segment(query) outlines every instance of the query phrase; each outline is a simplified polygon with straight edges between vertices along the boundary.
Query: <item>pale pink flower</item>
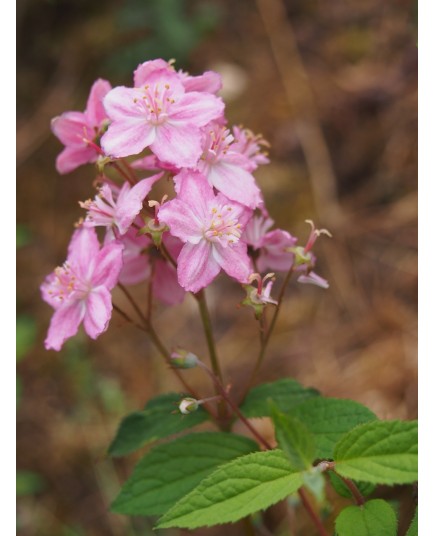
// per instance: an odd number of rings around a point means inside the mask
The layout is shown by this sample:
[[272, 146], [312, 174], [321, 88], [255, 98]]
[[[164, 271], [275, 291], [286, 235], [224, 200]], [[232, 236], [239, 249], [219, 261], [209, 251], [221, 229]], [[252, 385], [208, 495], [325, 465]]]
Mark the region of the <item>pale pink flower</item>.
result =
[[262, 215], [255, 215], [248, 223], [244, 232], [242, 238], [249, 246], [249, 252], [256, 263], [257, 269], [261, 272], [271, 269], [278, 271], [288, 271], [294, 263], [294, 254], [290, 251], [295, 245], [298, 240], [286, 231], [279, 229], [269, 231], [275, 222], [271, 219]]
[[222, 269], [230, 276], [245, 284], [252, 269], [247, 253], [247, 246], [240, 239], [243, 228], [251, 212], [241, 205], [230, 201], [222, 194], [215, 195], [212, 188], [199, 172], [184, 171], [176, 177], [178, 197], [162, 205], [159, 211], [159, 220], [169, 226], [171, 234], [179, 238], [185, 243], [178, 258], [178, 282], [185, 290], [196, 292], [208, 285]]
[[252, 209], [258, 207], [262, 202], [261, 193], [250, 170], [250, 162], [246, 156], [232, 149], [233, 136], [226, 127], [213, 122], [203, 129], [203, 153], [197, 165], [197, 169], [206, 177], [210, 185], [214, 187], [230, 199], [245, 205]]
[[177, 74], [163, 70], [153, 70], [146, 78], [146, 83], [142, 86], [134, 88], [118, 87], [109, 92], [104, 100], [104, 106], [112, 122], [101, 141], [104, 150], [109, 156], [120, 157], [138, 154], [148, 146], [161, 161], [181, 167], [194, 167], [202, 153], [200, 128], [222, 115], [225, 106], [219, 98], [207, 93], [186, 92]]
[[260, 135], [255, 135], [251, 130], [236, 126], [233, 126], [234, 141], [231, 147], [233, 151], [238, 152], [246, 157], [249, 163], [248, 171], [254, 171], [260, 165], [267, 164], [270, 162], [267, 156], [267, 153], [262, 152], [261, 146], [269, 148], [269, 143]]
[[110, 292], [117, 283], [122, 264], [122, 245], [115, 241], [101, 248], [94, 228], [81, 227], [75, 231], [69, 245], [67, 261], [47, 277], [41, 288], [43, 299], [55, 309], [45, 342], [46, 349], [60, 350], [65, 340], [75, 335], [82, 320], [86, 332], [93, 340], [106, 330], [111, 316], [112, 308], [111, 296]]
[[143, 179], [132, 187], [127, 181], [120, 189], [116, 185], [105, 182], [100, 188], [99, 192], [94, 200], [88, 200], [84, 202], [80, 202], [80, 206], [88, 211], [84, 224], [89, 227], [103, 226], [110, 228], [115, 227], [121, 236], [126, 233], [141, 210], [143, 201], [150, 191], [154, 183], [162, 177], [162, 173]]
[[107, 80], [99, 79], [92, 85], [85, 112], [74, 111], [66, 112], [59, 116], [54, 118], [51, 123], [51, 129], [56, 136], [65, 146], [64, 150], [59, 154], [56, 160], [56, 168], [59, 173], [64, 174], [69, 172], [84, 164], [96, 162], [98, 157], [102, 152], [99, 146], [98, 141], [108, 122], [107, 116], [102, 104], [102, 100], [111, 89], [111, 85]]
[[[249, 283], [251, 284], [256, 281], [257, 285], [257, 289], [252, 286], [252, 289], [249, 294], [250, 299], [254, 305], [262, 305], [271, 304], [276, 305], [279, 303], [271, 297], [271, 291], [275, 280], [274, 273], [268, 273], [262, 279], [259, 273], [254, 273], [249, 276]], [[268, 280], [267, 284], [265, 282]]]

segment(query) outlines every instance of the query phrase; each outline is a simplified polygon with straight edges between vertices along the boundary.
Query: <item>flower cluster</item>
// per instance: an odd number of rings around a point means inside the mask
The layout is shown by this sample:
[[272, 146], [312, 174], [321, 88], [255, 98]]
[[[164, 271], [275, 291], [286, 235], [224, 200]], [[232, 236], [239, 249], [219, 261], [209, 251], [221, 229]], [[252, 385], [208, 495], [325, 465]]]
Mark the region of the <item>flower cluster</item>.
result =
[[[320, 231], [314, 230], [305, 248], [296, 246], [297, 239], [284, 230], [272, 228], [273, 222], [268, 215], [260, 189], [253, 175], [258, 166], [268, 163], [265, 139], [241, 127], [228, 128], [223, 101], [217, 94], [221, 86], [220, 76], [212, 71], [196, 77], [176, 70], [172, 63], [159, 59], [140, 64], [134, 73], [133, 87], [111, 87], [110, 83], [100, 79], [92, 85], [85, 112], [67, 112], [52, 120], [52, 130], [65, 147], [57, 158], [56, 167], [63, 175], [84, 164], [96, 163], [98, 174], [95, 184], [98, 190], [94, 198], [80, 203], [85, 212], [73, 235], [65, 264], [47, 277], [41, 288], [43, 297], [55, 310], [46, 341], [46, 347], [59, 350], [66, 339], [74, 335], [82, 321], [86, 332], [94, 339], [106, 329], [112, 310], [111, 291], [117, 284], [132, 285], [147, 281], [155, 297], [168, 304], [181, 303], [186, 292], [196, 293], [210, 284], [221, 271], [246, 287], [249, 299], [255, 306], [276, 303], [270, 296], [272, 280], [263, 288], [262, 283], [272, 275], [261, 278], [260, 272], [297, 272], [300, 280], [326, 287], [328, 283], [314, 273], [315, 258], [310, 250]], [[159, 203], [150, 194], [157, 182], [159, 188], [167, 186], [167, 193]], [[95, 227], [104, 227], [105, 237], [100, 245]], [[252, 291], [252, 281], [258, 281], [258, 288]]]

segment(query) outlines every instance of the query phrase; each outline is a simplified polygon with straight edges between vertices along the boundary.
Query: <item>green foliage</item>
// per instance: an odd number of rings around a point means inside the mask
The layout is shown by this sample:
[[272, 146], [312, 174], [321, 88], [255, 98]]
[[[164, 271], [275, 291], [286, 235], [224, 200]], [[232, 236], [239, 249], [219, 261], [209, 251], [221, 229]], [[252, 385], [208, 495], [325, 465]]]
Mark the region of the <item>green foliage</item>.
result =
[[339, 515], [336, 520], [336, 530], [337, 536], [396, 536], [397, 530], [397, 522], [396, 515], [392, 507], [384, 500], [377, 499], [366, 502], [363, 506], [351, 506], [344, 509]]
[[291, 415], [298, 418], [310, 431], [315, 437], [316, 451], [315, 458], [328, 459], [333, 457], [333, 451], [334, 447], [341, 437], [352, 429], [357, 425], [378, 419], [374, 413], [364, 406], [352, 400], [329, 398], [318, 396], [309, 399], [297, 406], [291, 411]]
[[208, 414], [201, 408], [189, 415], [182, 416], [178, 413], [173, 413], [183, 396], [175, 393], [169, 393], [152, 398], [145, 407], [143, 411], [139, 411], [132, 413], [123, 419], [115, 437], [109, 448], [109, 454], [113, 456], [123, 456], [138, 449], [148, 443], [164, 438], [195, 426], [207, 420]]
[[412, 521], [406, 534], [406, 536], [417, 536], [418, 534], [418, 508], [416, 507], [415, 513]]
[[348, 478], [379, 484], [400, 484], [411, 483], [417, 480], [417, 421], [374, 421], [358, 426], [342, 437], [336, 446], [334, 454], [336, 472]]
[[[336, 492], [340, 495], [347, 498], [352, 498], [352, 494], [346, 485], [338, 475], [331, 471], [327, 473], [330, 480], [330, 482]], [[369, 482], [352, 481], [356, 486], [361, 494], [365, 497], [369, 496], [375, 489], [376, 485]]]
[[293, 469], [302, 470], [310, 468], [314, 460], [315, 448], [315, 439], [303, 423], [296, 418], [279, 412], [275, 405], [271, 403], [271, 412], [275, 430], [276, 439], [280, 447], [286, 455]]
[[271, 399], [279, 410], [285, 413], [289, 412], [299, 404], [312, 397], [318, 396], [320, 392], [311, 388], [306, 388], [293, 379], [286, 378], [270, 383], [263, 384], [256, 387], [250, 391], [240, 409], [245, 416], [249, 418], [270, 416], [270, 411], [269, 400]]
[[112, 510], [119, 513], [134, 515], [162, 515], [180, 499], [194, 488], [217, 467], [238, 457], [258, 450], [257, 444], [248, 438], [234, 434], [218, 433], [203, 433], [187, 435], [172, 442], [157, 446], [149, 453], [144, 456], [135, 468], [131, 477], [122, 488], [121, 492], [112, 505]]
[[179, 527], [192, 529], [203, 526], [210, 526], [237, 521], [253, 513], [264, 509], [281, 500], [290, 494], [296, 492], [302, 484], [302, 478], [300, 473], [293, 470], [283, 452], [278, 450], [258, 452], [241, 457], [221, 467], [206, 478], [191, 492], [183, 498], [160, 519], [157, 528]]

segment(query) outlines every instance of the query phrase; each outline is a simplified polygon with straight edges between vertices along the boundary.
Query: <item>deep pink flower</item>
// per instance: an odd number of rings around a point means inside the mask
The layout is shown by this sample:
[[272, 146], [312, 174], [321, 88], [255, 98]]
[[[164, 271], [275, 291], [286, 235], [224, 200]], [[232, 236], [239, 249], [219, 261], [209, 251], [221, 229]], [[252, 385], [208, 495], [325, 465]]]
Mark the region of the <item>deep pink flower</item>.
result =
[[45, 342], [46, 349], [60, 350], [65, 340], [75, 335], [82, 320], [86, 333], [93, 339], [97, 338], [107, 327], [111, 316], [112, 306], [110, 292], [117, 283], [122, 264], [122, 252], [123, 246], [117, 242], [113, 242], [101, 248], [95, 230], [91, 228], [81, 227], [75, 231], [69, 245], [67, 261], [47, 277], [41, 287], [42, 297], [55, 309]]
[[234, 151], [231, 145], [234, 139], [226, 127], [213, 122], [203, 129], [203, 153], [197, 165], [197, 169], [206, 177], [210, 185], [214, 187], [230, 199], [236, 201], [253, 209], [262, 203], [261, 193], [250, 170], [251, 166], [248, 158], [239, 152]]
[[162, 205], [158, 214], [159, 220], [169, 226], [171, 234], [179, 238], [185, 243], [178, 258], [178, 282], [186, 291], [197, 292], [209, 284], [222, 269], [230, 276], [241, 282], [246, 282], [252, 269], [247, 253], [247, 245], [239, 240], [247, 219], [251, 216], [251, 212], [241, 205], [230, 201], [222, 193], [215, 196], [212, 188], [199, 172], [184, 171], [176, 177], [178, 197]]
[[162, 177], [162, 173], [143, 179], [132, 187], [126, 181], [120, 189], [116, 185], [105, 183], [101, 186], [99, 193], [94, 200], [89, 200], [84, 202], [80, 202], [80, 206], [88, 211], [85, 221], [85, 226], [90, 227], [102, 226], [111, 228], [115, 227], [120, 235], [125, 234], [142, 208], [143, 201], [150, 191], [154, 183]]
[[212, 94], [195, 92], [186, 92], [177, 74], [161, 70], [153, 70], [146, 78], [146, 82], [143, 86], [134, 88], [118, 87], [109, 92], [104, 100], [104, 106], [112, 122], [101, 141], [104, 151], [109, 155], [120, 157], [138, 154], [148, 146], [161, 161], [180, 167], [194, 167], [202, 153], [200, 128], [222, 115], [224, 108], [223, 102]]
[[250, 247], [251, 254], [255, 260], [257, 269], [261, 272], [269, 270], [282, 271], [286, 271], [290, 269], [294, 262], [294, 255], [291, 251], [298, 240], [289, 233], [281, 229], [269, 230], [275, 222], [270, 218], [259, 215], [252, 218], [249, 222], [243, 234], [242, 238]]
[[64, 113], [60, 116], [54, 118], [51, 123], [51, 129], [56, 136], [65, 146], [64, 150], [59, 154], [56, 160], [56, 168], [60, 174], [64, 174], [69, 172], [86, 163], [92, 163], [96, 161], [99, 154], [102, 152], [98, 144], [98, 140], [106, 126], [108, 119], [102, 104], [102, 100], [111, 89], [111, 84], [107, 81], [99, 78], [93, 85], [91, 89], [86, 108], [84, 112], [73, 111]]

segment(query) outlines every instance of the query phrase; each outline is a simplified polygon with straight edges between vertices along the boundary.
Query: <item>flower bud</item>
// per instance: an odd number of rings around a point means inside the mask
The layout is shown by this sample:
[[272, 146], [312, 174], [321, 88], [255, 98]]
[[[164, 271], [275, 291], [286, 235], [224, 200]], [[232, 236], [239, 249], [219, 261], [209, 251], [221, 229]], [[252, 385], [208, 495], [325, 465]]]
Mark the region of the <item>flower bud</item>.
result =
[[188, 397], [182, 400], [179, 405], [179, 410], [182, 414], [186, 415], [195, 412], [199, 407], [199, 403], [196, 399]]
[[171, 357], [171, 364], [174, 368], [187, 369], [193, 368], [197, 366], [199, 362], [198, 357], [194, 354], [182, 348], [178, 348], [172, 352]]

